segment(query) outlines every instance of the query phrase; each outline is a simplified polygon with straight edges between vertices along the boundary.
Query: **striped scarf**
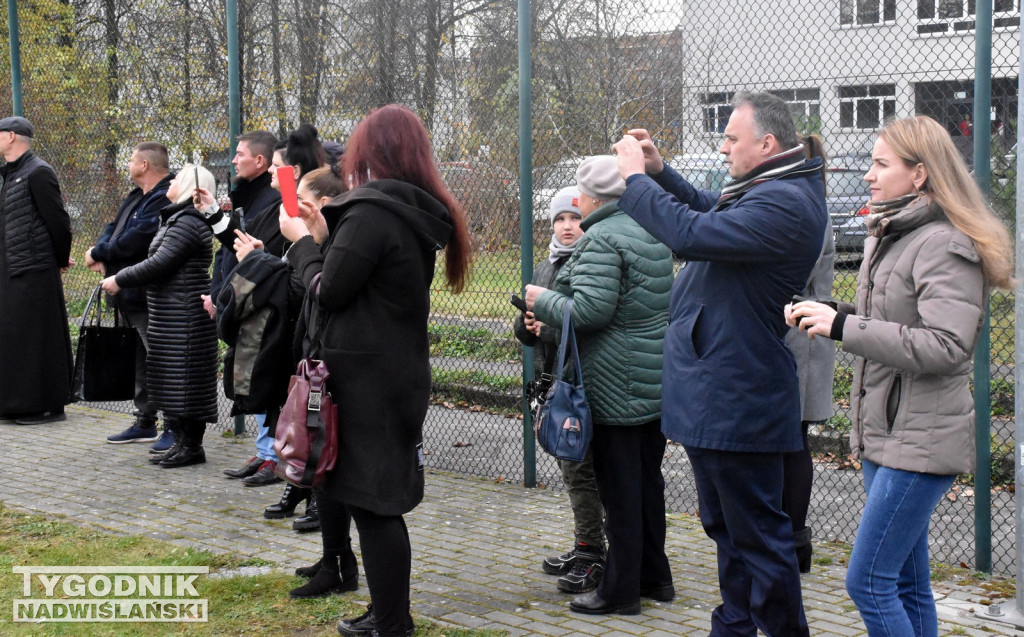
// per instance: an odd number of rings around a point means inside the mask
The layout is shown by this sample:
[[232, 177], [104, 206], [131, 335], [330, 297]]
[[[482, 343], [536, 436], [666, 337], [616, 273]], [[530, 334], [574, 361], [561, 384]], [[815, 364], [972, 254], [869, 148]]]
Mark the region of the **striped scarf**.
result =
[[762, 183], [776, 179], [806, 172], [815, 172], [819, 170], [817, 167], [801, 169], [806, 160], [804, 145], [799, 145], [795, 147], [772, 156], [745, 175], [727, 184], [722, 190], [715, 210], [722, 210], [727, 205], [754, 187]]

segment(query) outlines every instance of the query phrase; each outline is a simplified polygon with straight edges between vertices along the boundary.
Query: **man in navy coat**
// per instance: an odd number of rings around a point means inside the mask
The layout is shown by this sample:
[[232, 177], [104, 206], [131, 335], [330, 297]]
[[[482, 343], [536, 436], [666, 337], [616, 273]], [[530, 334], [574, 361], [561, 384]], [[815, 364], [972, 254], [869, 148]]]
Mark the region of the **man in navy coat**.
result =
[[[615, 145], [620, 171], [628, 184], [619, 206], [686, 262], [674, 285], [663, 362], [663, 430], [667, 438], [683, 444], [694, 469], [703, 529], [717, 544], [722, 605], [713, 611], [711, 635], [755, 636], [757, 629], [772, 637], [807, 634], [791, 522], [782, 509], [783, 453], [802, 449], [797, 373], [793, 356], [784, 343], [783, 306], [804, 287], [821, 249], [827, 217], [821, 157], [812, 157], [798, 141], [790, 111], [783, 100], [767, 94], [737, 93], [721, 149], [732, 179], [721, 192], [698, 190], [663, 162], [646, 130], [634, 129]], [[820, 155], [820, 141], [812, 145]]]

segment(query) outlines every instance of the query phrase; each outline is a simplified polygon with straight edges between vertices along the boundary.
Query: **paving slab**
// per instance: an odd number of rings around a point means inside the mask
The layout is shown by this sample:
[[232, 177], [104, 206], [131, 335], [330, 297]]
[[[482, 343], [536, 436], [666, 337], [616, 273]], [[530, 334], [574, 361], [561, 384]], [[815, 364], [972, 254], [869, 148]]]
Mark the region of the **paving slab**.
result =
[[[501, 630], [510, 635], [706, 635], [712, 609], [719, 604], [714, 544], [703, 534], [698, 519], [684, 514], [669, 514], [667, 544], [678, 594], [674, 603], [646, 603], [638, 616], [584, 616], [568, 611], [569, 596], [557, 592], [554, 579], [539, 568], [544, 555], [563, 552], [571, 542], [572, 520], [565, 494], [553, 489], [528, 489], [510, 482], [430, 470], [423, 503], [406, 517], [413, 547], [412, 612], [455, 626]], [[221, 470], [237, 466], [252, 454], [253, 439], [233, 439], [211, 430], [205, 442], [207, 464], [168, 470], [147, 463], [146, 444], [109, 445], [104, 438], [125, 428], [126, 416], [81, 406], [69, 407], [67, 422], [25, 428], [0, 419], [0, 502], [11, 508], [50, 516], [62, 515], [75, 522], [114, 532], [167, 538], [175, 545], [270, 559], [285, 571], [309, 563], [320, 551], [319, 533], [296, 534], [286, 522], [264, 520], [261, 510], [279, 499], [282, 485], [251, 489], [222, 475]], [[813, 635], [865, 635], [864, 626], [845, 591], [844, 549], [833, 545], [817, 545], [812, 572], [804, 577], [805, 604]], [[982, 588], [943, 581], [934, 582], [940, 617], [940, 634], [1024, 635], [1013, 623], [1020, 616], [1010, 611], [995, 619], [985, 613], [993, 601], [1011, 610], [1014, 600], [990, 600]], [[365, 584], [353, 595], [357, 601], [368, 602]]]

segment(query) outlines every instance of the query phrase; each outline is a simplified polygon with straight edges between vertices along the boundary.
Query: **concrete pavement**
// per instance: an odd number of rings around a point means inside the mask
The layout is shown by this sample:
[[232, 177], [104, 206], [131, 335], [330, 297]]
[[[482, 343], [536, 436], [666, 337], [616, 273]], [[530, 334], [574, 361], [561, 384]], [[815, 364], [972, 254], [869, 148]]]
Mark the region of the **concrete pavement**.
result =
[[[512, 635], [706, 635], [712, 610], [719, 602], [713, 543], [705, 537], [697, 519], [683, 515], [670, 515], [667, 547], [678, 597], [671, 603], [646, 602], [640, 616], [584, 616], [568, 611], [569, 597], [555, 591], [555, 579], [539, 569], [541, 557], [566, 551], [571, 540], [571, 513], [565, 493], [431, 471], [427, 478], [426, 499], [407, 519], [413, 546], [413, 613], [461, 627], [503, 630]], [[252, 454], [253, 440], [226, 438], [217, 431], [207, 433], [207, 465], [168, 470], [148, 464], [145, 444], [108, 445], [104, 438], [125, 428], [128, 416], [72, 406], [64, 423], [23, 428], [0, 419], [0, 500], [9, 507], [46, 515], [62, 514], [74, 521], [113, 531], [158, 538], [178, 545], [268, 559], [289, 570], [319, 558], [319, 534], [298, 535], [290, 529], [290, 521], [264, 521], [261, 510], [280, 495], [281, 487], [247, 488], [222, 476], [221, 469], [237, 466]], [[844, 548], [816, 545], [816, 564], [802, 582], [805, 606], [813, 635], [861, 635], [866, 631], [844, 589]], [[1023, 634], [1011, 624], [986, 618], [985, 590], [936, 581], [942, 635]], [[353, 595], [369, 601], [365, 584]], [[1014, 602], [1008, 599], [1002, 610], [1009, 611]]]

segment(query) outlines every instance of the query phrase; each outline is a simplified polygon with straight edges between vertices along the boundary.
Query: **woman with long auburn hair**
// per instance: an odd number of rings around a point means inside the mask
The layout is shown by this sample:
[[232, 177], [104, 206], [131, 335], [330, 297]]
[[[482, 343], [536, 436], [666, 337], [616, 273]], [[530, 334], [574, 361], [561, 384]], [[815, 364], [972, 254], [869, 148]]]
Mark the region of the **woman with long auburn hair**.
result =
[[927, 116], [890, 121], [879, 133], [866, 179], [871, 191], [864, 256], [859, 276], [855, 307], [846, 303], [837, 310], [808, 300], [785, 307], [786, 322], [814, 336], [842, 341], [842, 349], [857, 355], [851, 392], [851, 448], [862, 463], [867, 498], [849, 564], [846, 586], [871, 635], [937, 636], [937, 617], [930, 585], [927, 532], [931, 513], [958, 474], [974, 471], [974, 406], [969, 386], [972, 356], [982, 324], [989, 286], [1013, 286], [1012, 244], [1007, 230], [986, 204], [945, 128]]
[[463, 210], [444, 186], [436, 168], [427, 130], [411, 109], [391, 104], [370, 113], [355, 129], [347, 141], [341, 173], [351, 190], [323, 206], [323, 217], [337, 219], [326, 237], [314, 235], [304, 219], [281, 216], [282, 233], [294, 243], [286, 255], [315, 301], [316, 316], [311, 316], [310, 333], [331, 373], [328, 388], [339, 408], [338, 459], [317, 494], [324, 537], [333, 537], [347, 525], [346, 507], [357, 527], [371, 604], [365, 615], [338, 623], [341, 635], [409, 635], [414, 629], [409, 606], [411, 547], [403, 515], [417, 506], [424, 494], [424, 470], [422, 432], [431, 386], [427, 327], [437, 251], [444, 250], [448, 287], [460, 292], [468, 280], [471, 257], [470, 241]]

